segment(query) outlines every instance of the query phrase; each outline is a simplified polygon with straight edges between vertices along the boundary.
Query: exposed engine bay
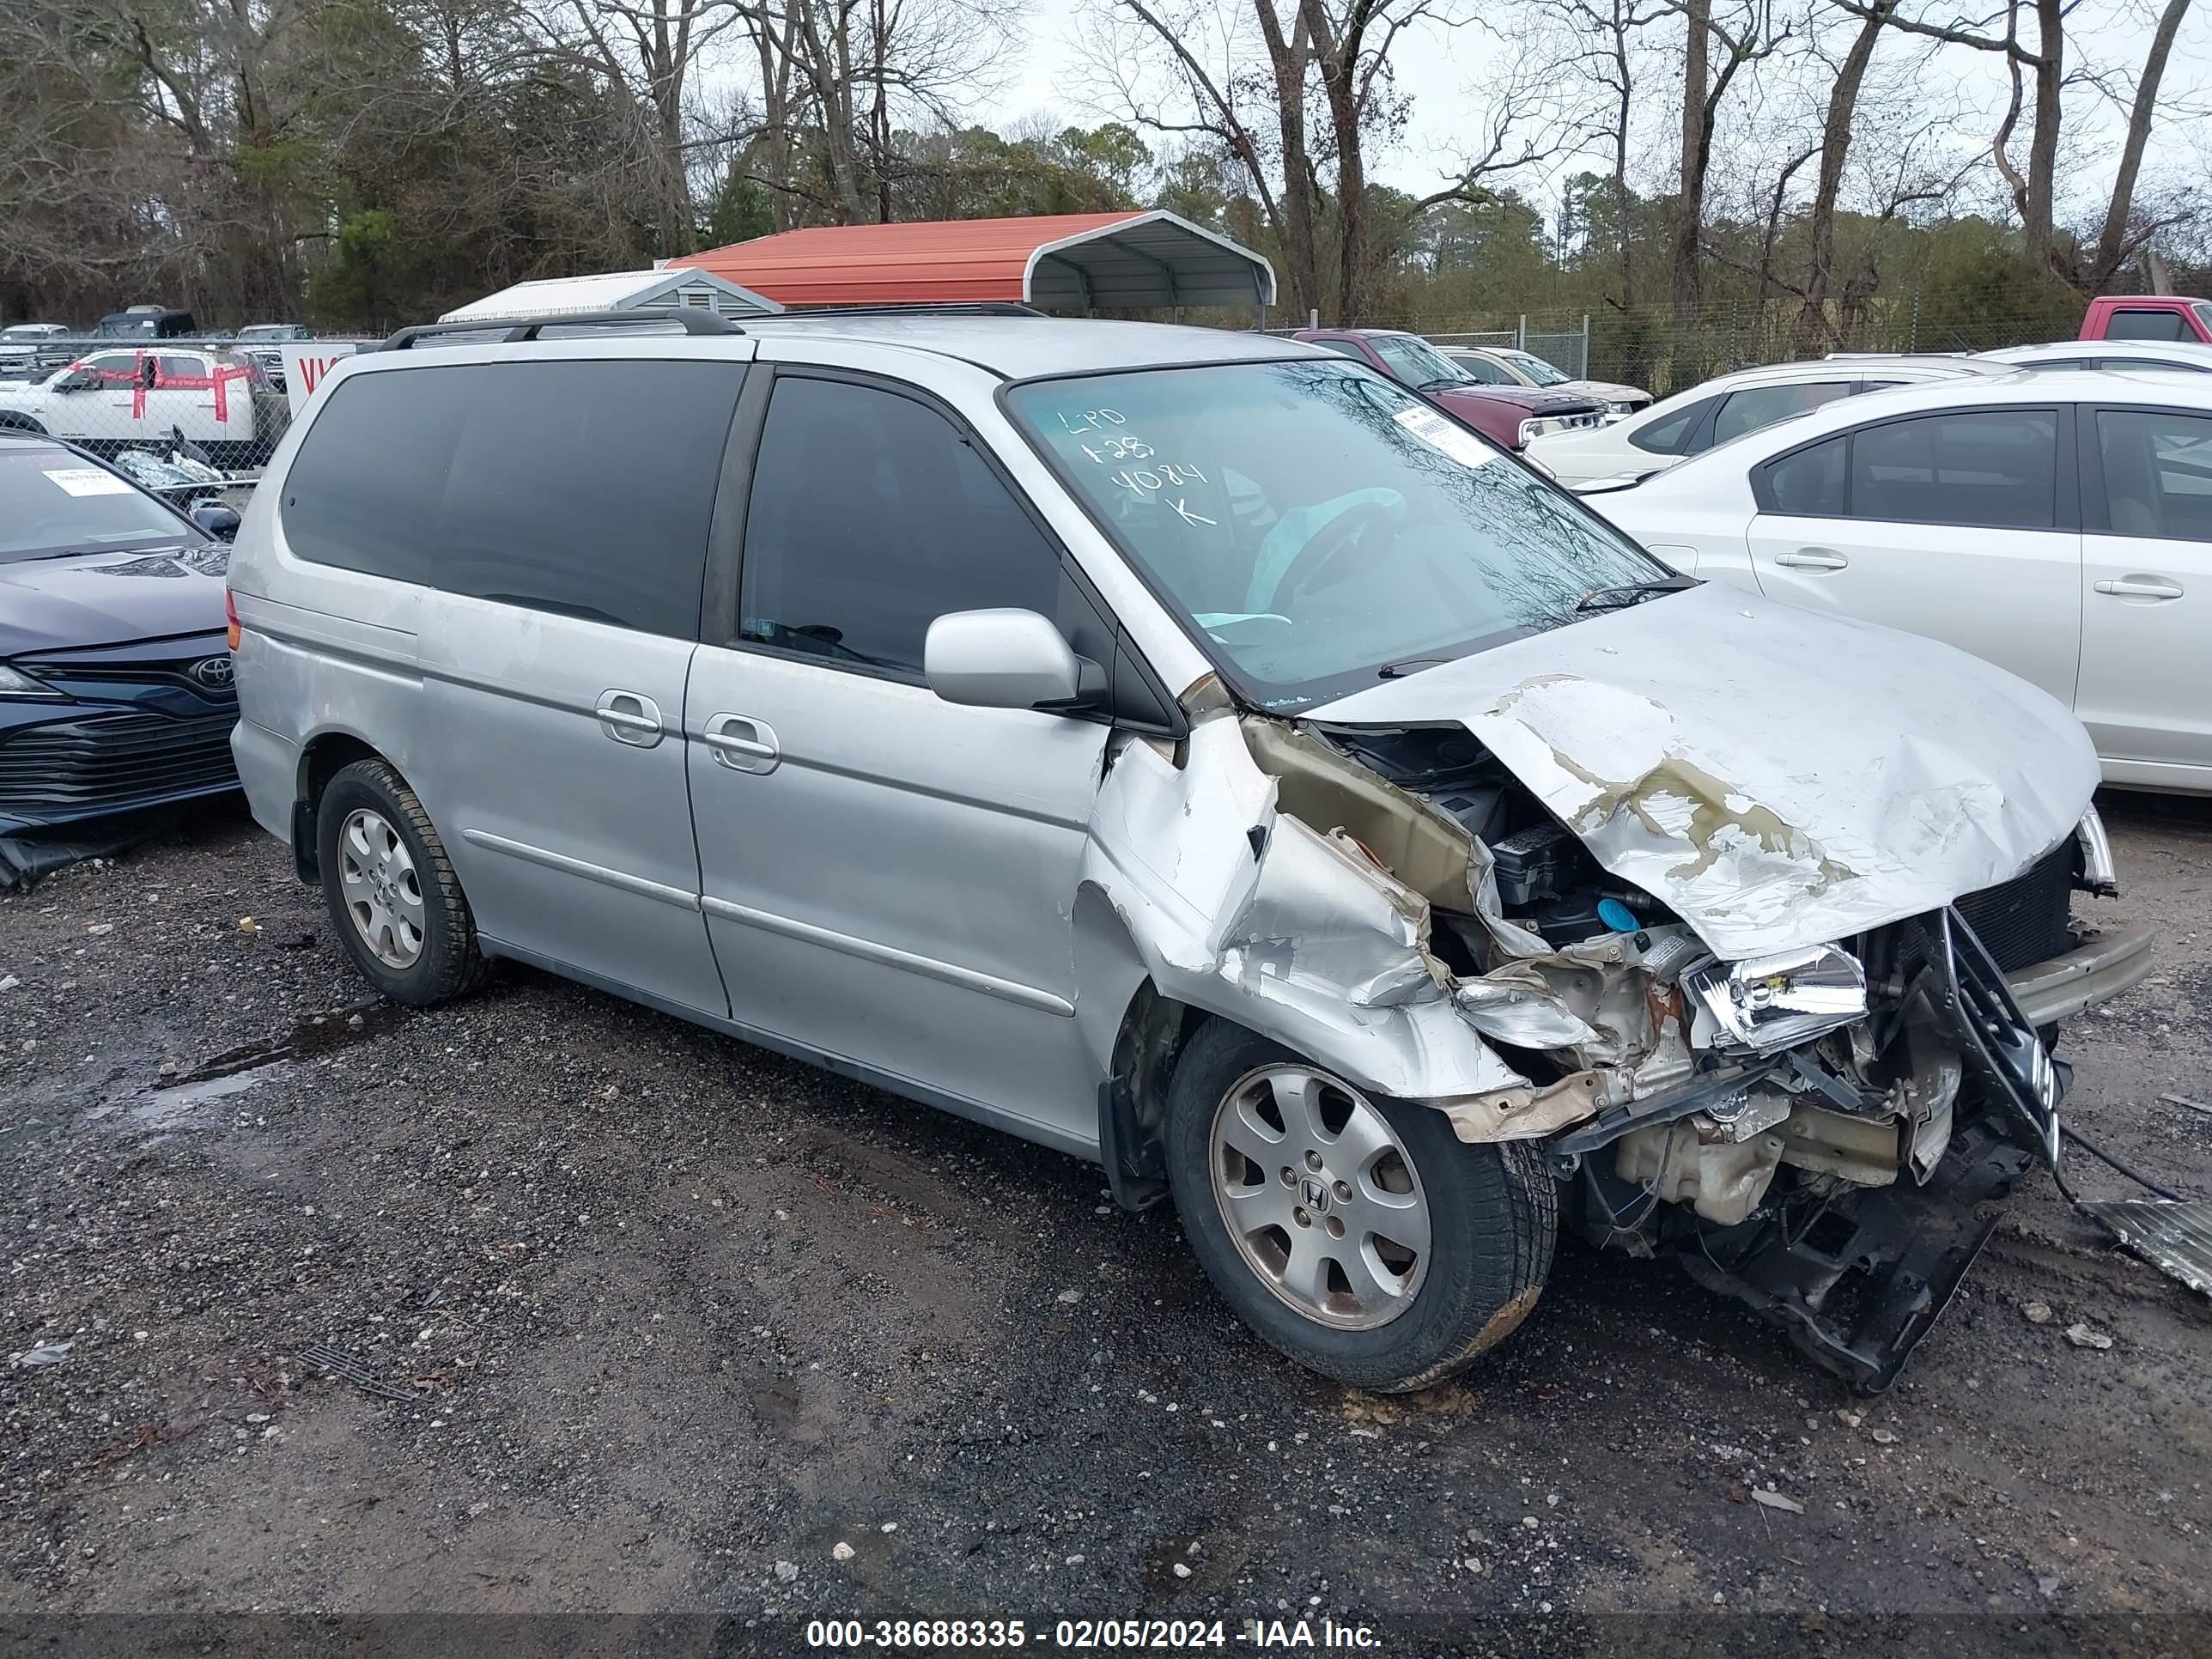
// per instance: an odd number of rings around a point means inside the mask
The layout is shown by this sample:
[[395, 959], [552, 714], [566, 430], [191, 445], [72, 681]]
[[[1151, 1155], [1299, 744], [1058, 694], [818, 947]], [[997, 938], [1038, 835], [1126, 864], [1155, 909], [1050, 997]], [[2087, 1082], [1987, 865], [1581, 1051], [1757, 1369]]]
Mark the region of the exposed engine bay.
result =
[[[1379, 1010], [1441, 998], [1511, 1072], [1498, 1085], [1436, 1101], [1464, 1142], [1540, 1139], [1562, 1189], [1563, 1217], [1597, 1246], [1674, 1257], [1707, 1286], [1738, 1297], [1785, 1327], [1815, 1360], [1869, 1389], [1884, 1388], [1935, 1320], [1996, 1224], [1984, 1208], [2037, 1162], [2054, 1160], [2064, 1074], [2011, 1000], [2001, 966], [1954, 907], [1888, 923], [1849, 939], [1724, 962], [1664, 902], [1603, 869], [1588, 847], [1460, 724], [1359, 727], [1244, 715], [1237, 721], [1253, 761], [1275, 782], [1274, 815], [1249, 899], [1225, 943], [1260, 977], [1326, 972], [1357, 1006]], [[1322, 863], [1362, 866], [1399, 921], [1395, 951], [1347, 928], [1334, 939], [1310, 896]], [[2015, 882], [2041, 912], [2014, 928], [2025, 949], [2066, 945], [2066, 902], [2082, 875], [2082, 848], [2070, 837]], [[1303, 931], [1296, 965], [1267, 955]]]

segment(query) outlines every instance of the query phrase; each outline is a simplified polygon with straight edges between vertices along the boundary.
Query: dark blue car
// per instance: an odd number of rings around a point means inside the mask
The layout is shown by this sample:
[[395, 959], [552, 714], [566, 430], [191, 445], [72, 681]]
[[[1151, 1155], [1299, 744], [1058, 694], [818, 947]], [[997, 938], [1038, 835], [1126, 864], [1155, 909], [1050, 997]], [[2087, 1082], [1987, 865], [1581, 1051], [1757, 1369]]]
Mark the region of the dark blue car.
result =
[[228, 739], [236, 715], [223, 597], [228, 547], [182, 511], [99, 460], [52, 439], [0, 435], [0, 836], [236, 789]]

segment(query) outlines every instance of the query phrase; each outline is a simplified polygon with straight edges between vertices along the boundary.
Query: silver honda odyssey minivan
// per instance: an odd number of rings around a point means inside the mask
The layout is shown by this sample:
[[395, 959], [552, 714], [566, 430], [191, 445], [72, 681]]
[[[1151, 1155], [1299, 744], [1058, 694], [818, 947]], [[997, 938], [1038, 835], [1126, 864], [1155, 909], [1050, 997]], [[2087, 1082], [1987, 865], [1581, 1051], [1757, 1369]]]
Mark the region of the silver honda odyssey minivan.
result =
[[258, 823], [289, 843], [364, 977], [415, 1006], [465, 994], [509, 957], [1101, 1163], [1123, 1205], [1170, 1200], [1218, 1293], [1269, 1343], [1348, 1384], [1408, 1389], [1445, 1376], [1510, 1334], [1537, 1303], [1563, 1225], [1607, 1248], [1664, 1255], [1787, 1328], [1816, 1363], [1879, 1389], [1930, 1326], [1995, 1224], [1989, 1202], [2059, 1150], [2059, 1022], [2143, 975], [2149, 939], [2073, 919], [2075, 895], [2114, 891], [2089, 741], [2067, 709], [2023, 682], [1943, 646], [1678, 578], [1530, 469], [1358, 362], [1262, 335], [973, 311], [514, 327], [499, 339], [413, 330], [337, 368], [275, 455], [231, 556], [242, 775]]

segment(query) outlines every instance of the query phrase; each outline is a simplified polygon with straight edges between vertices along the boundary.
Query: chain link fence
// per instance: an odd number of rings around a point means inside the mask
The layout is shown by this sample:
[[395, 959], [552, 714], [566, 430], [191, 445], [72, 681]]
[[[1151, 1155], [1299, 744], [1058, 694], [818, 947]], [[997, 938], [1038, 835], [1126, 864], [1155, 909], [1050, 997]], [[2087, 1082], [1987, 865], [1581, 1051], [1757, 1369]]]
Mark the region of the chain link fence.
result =
[[139, 471], [144, 455], [249, 477], [265, 465], [299, 404], [329, 366], [356, 349], [359, 341], [301, 340], [264, 343], [201, 336], [157, 339], [73, 335], [31, 335], [15, 330], [0, 337], [0, 429], [57, 437]]

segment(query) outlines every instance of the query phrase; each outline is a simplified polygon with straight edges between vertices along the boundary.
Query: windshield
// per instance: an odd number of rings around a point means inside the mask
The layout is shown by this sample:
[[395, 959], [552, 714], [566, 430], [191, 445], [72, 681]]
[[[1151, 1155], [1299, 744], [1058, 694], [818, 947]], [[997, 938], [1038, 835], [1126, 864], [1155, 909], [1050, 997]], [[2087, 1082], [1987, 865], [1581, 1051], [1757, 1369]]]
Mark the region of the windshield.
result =
[[1464, 367], [1451, 361], [1422, 338], [1413, 335], [1382, 333], [1370, 337], [1371, 344], [1394, 375], [1407, 385], [1421, 389], [1468, 381], [1474, 378]]
[[0, 450], [0, 563], [66, 553], [198, 538], [171, 511], [120, 477], [68, 451], [49, 448]]
[[1668, 573], [1570, 498], [1419, 399], [1352, 362], [1302, 360], [1166, 369], [1028, 383], [1007, 392], [1008, 409], [1163, 598], [1208, 645], [1208, 654], [1250, 702], [1277, 708], [1307, 707], [1398, 672], [1465, 655], [1568, 620], [1594, 591], [1652, 582]]
[[1535, 384], [1542, 387], [1569, 383], [1571, 378], [1548, 362], [1531, 353], [1517, 350], [1509, 350], [1500, 354], [1507, 358]]

